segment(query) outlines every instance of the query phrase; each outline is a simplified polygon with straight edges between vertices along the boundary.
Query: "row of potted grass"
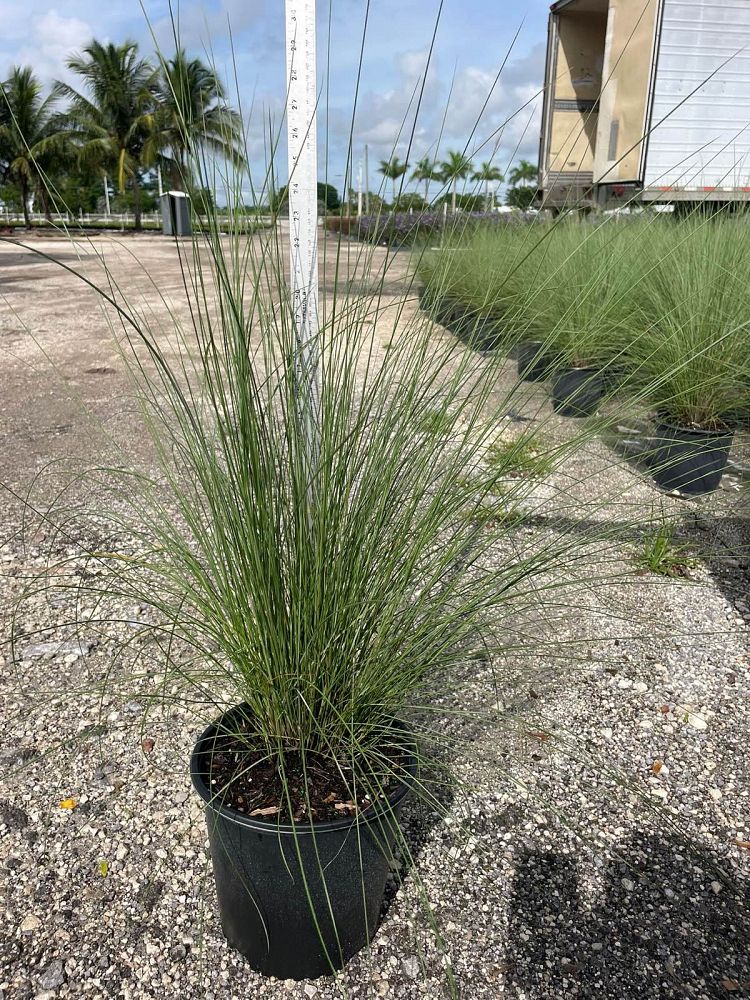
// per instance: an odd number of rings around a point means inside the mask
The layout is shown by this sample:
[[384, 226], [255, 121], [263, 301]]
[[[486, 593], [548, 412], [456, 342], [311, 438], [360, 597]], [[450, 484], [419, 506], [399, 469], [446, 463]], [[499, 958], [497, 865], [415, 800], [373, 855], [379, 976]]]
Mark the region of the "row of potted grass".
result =
[[734, 427], [750, 413], [750, 230], [741, 219], [706, 218], [677, 222], [654, 217], [627, 224], [613, 220], [593, 226], [576, 224], [542, 224], [521, 229], [475, 233], [467, 239], [422, 256], [417, 266], [424, 285], [425, 302], [438, 318], [479, 348], [516, 349], [522, 377], [551, 378], [553, 403], [557, 411], [571, 416], [593, 412], [604, 394], [622, 388], [654, 412], [660, 444], [651, 463], [660, 486], [696, 494], [716, 489], [728, 458]]

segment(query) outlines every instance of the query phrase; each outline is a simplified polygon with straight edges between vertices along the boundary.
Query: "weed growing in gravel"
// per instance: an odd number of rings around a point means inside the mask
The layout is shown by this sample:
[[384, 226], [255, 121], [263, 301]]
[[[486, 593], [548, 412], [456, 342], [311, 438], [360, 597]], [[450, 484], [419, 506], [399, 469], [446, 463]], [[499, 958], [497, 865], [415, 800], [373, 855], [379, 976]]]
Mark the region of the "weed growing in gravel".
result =
[[554, 467], [554, 455], [539, 433], [534, 432], [520, 436], [516, 440], [494, 442], [487, 450], [486, 463], [492, 472], [498, 475], [508, 475], [511, 479], [526, 476], [541, 477], [548, 475]]
[[689, 568], [695, 562], [688, 554], [686, 546], [675, 544], [676, 525], [664, 521], [658, 527], [655, 533], [648, 535], [644, 540], [643, 547], [637, 558], [638, 564], [650, 572], [667, 577], [685, 577], [689, 575]]

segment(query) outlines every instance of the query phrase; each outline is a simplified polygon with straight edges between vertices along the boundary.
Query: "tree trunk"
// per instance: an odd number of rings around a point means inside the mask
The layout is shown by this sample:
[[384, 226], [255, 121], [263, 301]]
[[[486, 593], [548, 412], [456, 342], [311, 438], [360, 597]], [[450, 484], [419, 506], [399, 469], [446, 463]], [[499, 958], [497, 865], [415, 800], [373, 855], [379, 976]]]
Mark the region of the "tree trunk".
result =
[[392, 179], [392, 211], [395, 212], [396, 210], [396, 179], [395, 175]]
[[30, 228], [31, 223], [28, 204], [29, 196], [28, 183], [25, 177], [21, 175], [20, 180], [20, 184], [23, 210], [24, 222], [26, 228]]
[[135, 171], [132, 178], [133, 200], [134, 222], [134, 232], [142, 232], [142, 195], [139, 176]]
[[429, 178], [425, 178], [425, 200], [428, 205], [429, 205]]
[[485, 209], [488, 213], [490, 210], [490, 196], [489, 179], [486, 179], [485, 184]]
[[452, 213], [455, 214], [456, 210], [457, 188], [457, 181], [458, 179], [456, 175], [454, 175], [452, 187]]
[[45, 218], [51, 225], [52, 222], [52, 211], [49, 193], [45, 187], [43, 187], [41, 196]]

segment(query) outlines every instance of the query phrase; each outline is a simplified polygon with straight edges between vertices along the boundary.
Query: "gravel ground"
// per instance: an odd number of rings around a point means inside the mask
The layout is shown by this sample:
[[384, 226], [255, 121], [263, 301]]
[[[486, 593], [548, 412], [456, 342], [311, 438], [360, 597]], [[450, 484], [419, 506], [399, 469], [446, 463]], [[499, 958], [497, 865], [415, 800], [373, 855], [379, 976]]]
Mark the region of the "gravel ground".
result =
[[[533, 624], [547, 643], [516, 647], [499, 665], [474, 660], [451, 692], [437, 692], [459, 780], [442, 816], [412, 804], [405, 820], [412, 855], [371, 948], [355, 958], [338, 978], [299, 983], [261, 979], [223, 942], [215, 906], [203, 816], [189, 783], [185, 759], [204, 719], [176, 708], [146, 714], [148, 679], [126, 699], [99, 699], [96, 682], [118, 667], [123, 643], [147, 665], [156, 652], [137, 627], [146, 609], [124, 609], [123, 623], [105, 634], [85, 621], [93, 609], [49, 592], [24, 603], [21, 628], [60, 627], [3, 653], [0, 689], [5, 726], [0, 739], [0, 1000], [100, 997], [226, 1000], [233, 998], [392, 997], [414, 1000], [460, 995], [464, 1000], [567, 998], [708, 998], [750, 994], [747, 904], [750, 854], [750, 790], [743, 744], [749, 713], [750, 527], [738, 476], [727, 476], [719, 494], [701, 502], [661, 496], [631, 465], [620, 462], [593, 427], [590, 441], [527, 492], [532, 513], [497, 558], [596, 521], [610, 528], [602, 544], [574, 573], [575, 606], [540, 607]], [[142, 447], [106, 326], [87, 293], [78, 291], [49, 264], [28, 262], [12, 247], [0, 246], [2, 376], [0, 481], [19, 490], [52, 462], [87, 455], [101, 444], [81, 409], [94, 411], [98, 427], [139, 455]], [[42, 569], [50, 554], [75, 556], [76, 546], [39, 529], [21, 534], [21, 507], [7, 493], [2, 502], [1, 585], [5, 607], [13, 608], [26, 578]], [[693, 552], [688, 578], [668, 579], [641, 572], [634, 558], [643, 544], [636, 527], [657, 509], [680, 521], [680, 541]], [[124, 286], [134, 287], [139, 279], [130, 248], [176, 300], [179, 282], [170, 245], [147, 236], [140, 242], [99, 242]], [[551, 416], [541, 389], [530, 389], [513, 404], [502, 433], [537, 425], [549, 439], [564, 440], [570, 424]], [[451, 714], [452, 707], [487, 708], [497, 682], [500, 701], [482, 724]], [[385, 301], [397, 301], [404, 285], [405, 263], [394, 267]], [[55, 356], [55, 374], [38, 369], [39, 345]], [[600, 563], [607, 576], [620, 575], [604, 588], [595, 582]], [[83, 560], [71, 567], [74, 580], [92, 572]], [[381, 317], [376, 335], [389, 339], [389, 320]], [[440, 928], [440, 945], [427, 917], [428, 908]], [[76, 632], [62, 627], [73, 615], [80, 624]], [[513, 383], [510, 363], [500, 391]], [[87, 247], [83, 267], [97, 266]], [[55, 254], [77, 256], [61, 243]]]

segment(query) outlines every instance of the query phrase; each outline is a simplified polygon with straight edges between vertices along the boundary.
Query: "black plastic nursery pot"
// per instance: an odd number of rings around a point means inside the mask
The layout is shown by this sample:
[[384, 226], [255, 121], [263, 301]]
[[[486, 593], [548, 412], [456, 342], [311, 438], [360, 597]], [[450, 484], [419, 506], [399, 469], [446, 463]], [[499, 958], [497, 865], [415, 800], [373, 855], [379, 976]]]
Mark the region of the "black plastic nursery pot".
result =
[[422, 303], [427, 312], [439, 323], [477, 351], [487, 351], [495, 349], [502, 341], [502, 332], [498, 320], [489, 316], [483, 316], [473, 309], [453, 298], [443, 296], [435, 300], [423, 297]]
[[377, 928], [388, 875], [396, 861], [399, 815], [416, 775], [416, 756], [412, 753], [405, 763], [406, 779], [383, 801], [358, 816], [311, 824], [286, 824], [250, 817], [212, 798], [208, 782], [210, 753], [218, 735], [231, 731], [232, 720], [245, 708], [240, 705], [221, 716], [198, 739], [191, 758], [192, 783], [204, 803], [222, 929], [230, 945], [242, 953], [256, 971], [283, 979], [318, 978], [340, 968], [372, 939]]
[[482, 315], [473, 310], [457, 305], [454, 309], [452, 320], [447, 326], [452, 332], [476, 351], [491, 351], [497, 348], [502, 340], [502, 332], [498, 321], [491, 317]]
[[540, 341], [522, 341], [517, 348], [517, 362], [519, 379], [530, 381], [543, 381], [550, 377], [555, 367], [555, 360], [549, 353], [544, 351], [544, 343]]
[[444, 326], [449, 327], [462, 315], [462, 311], [457, 302], [453, 299], [444, 296], [435, 300], [434, 304], [430, 310], [436, 322]]
[[581, 417], [591, 415], [595, 411], [597, 404], [604, 394], [605, 384], [601, 372], [592, 368], [566, 368], [557, 372], [552, 378], [552, 403], [554, 411], [563, 416]]
[[678, 491], [684, 494], [695, 496], [707, 494], [718, 488], [728, 460], [733, 438], [733, 431], [712, 431], [681, 427], [664, 422], [658, 422], [656, 428], [656, 445], [652, 460], [652, 475], [658, 486], [667, 491]]

